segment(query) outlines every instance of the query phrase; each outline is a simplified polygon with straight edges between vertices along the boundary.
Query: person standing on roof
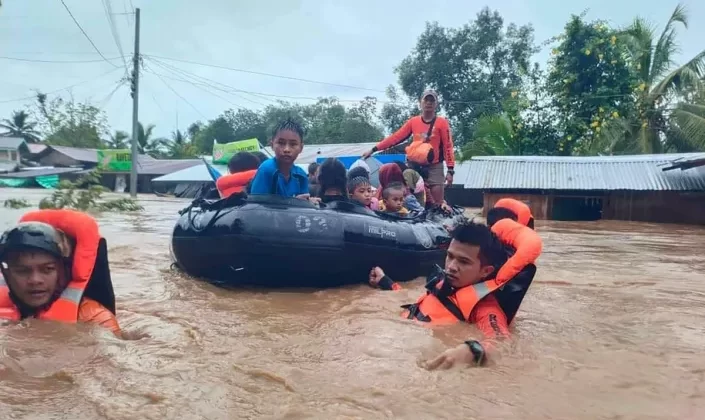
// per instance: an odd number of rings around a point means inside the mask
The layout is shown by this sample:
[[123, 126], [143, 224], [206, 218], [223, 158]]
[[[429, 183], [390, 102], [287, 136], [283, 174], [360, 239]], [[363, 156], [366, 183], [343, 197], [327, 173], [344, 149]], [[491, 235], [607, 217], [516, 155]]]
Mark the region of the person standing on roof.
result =
[[[406, 149], [407, 160], [410, 166], [422, 175], [430, 190], [434, 203], [444, 203], [444, 185], [452, 185], [455, 161], [454, 156], [454, 146], [449, 122], [444, 118], [437, 115], [438, 95], [435, 90], [429, 89], [422, 94], [419, 105], [423, 114], [411, 118], [396, 132], [381, 141], [374, 147], [363, 154], [361, 158], [366, 159], [376, 152], [388, 149], [411, 137], [412, 141]], [[448, 169], [447, 174], [444, 175], [444, 160]]]

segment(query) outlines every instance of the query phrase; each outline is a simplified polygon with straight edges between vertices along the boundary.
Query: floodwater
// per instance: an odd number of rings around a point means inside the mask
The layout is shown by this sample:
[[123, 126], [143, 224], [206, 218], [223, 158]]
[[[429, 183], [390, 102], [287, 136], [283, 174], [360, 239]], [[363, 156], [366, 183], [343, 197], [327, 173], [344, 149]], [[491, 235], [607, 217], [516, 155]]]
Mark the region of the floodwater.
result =
[[[398, 318], [399, 305], [413, 301], [422, 291], [422, 280], [408, 284], [402, 293], [375, 291], [366, 286], [320, 291], [225, 291], [171, 270], [168, 249], [172, 225], [185, 201], [142, 197], [146, 211], [140, 214], [103, 214], [98, 219], [107, 241], [118, 303], [118, 319], [132, 340], [121, 341], [90, 328], [34, 322], [0, 328], [0, 418], [7, 419], [410, 419], [705, 419], [705, 257], [705, 230], [699, 227], [616, 222], [572, 223], [539, 221], [537, 228], [546, 244], [536, 279], [514, 324], [516, 338], [503, 347], [494, 367], [427, 372], [418, 363], [479, 333], [468, 325], [432, 330]], [[2, 189], [0, 199], [22, 196], [37, 204], [43, 191]], [[23, 210], [0, 209], [0, 228], [5, 229], [19, 218]]]

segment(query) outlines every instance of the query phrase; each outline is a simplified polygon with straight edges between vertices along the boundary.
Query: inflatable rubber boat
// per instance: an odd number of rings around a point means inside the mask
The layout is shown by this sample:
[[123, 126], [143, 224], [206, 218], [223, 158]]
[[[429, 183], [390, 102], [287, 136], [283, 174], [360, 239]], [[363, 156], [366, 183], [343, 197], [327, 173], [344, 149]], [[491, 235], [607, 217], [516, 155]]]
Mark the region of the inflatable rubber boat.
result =
[[236, 195], [227, 199], [215, 201], [197, 200], [183, 211], [172, 233], [171, 252], [176, 265], [188, 274], [206, 279], [220, 285], [253, 285], [277, 287], [329, 287], [367, 282], [370, 269], [378, 264], [395, 280], [406, 281], [425, 275], [437, 264], [443, 264], [446, 250], [451, 239], [446, 227], [452, 227], [463, 220], [463, 209], [455, 206], [449, 214], [439, 210], [430, 210], [411, 217], [377, 213], [355, 203], [344, 201], [336, 201], [317, 207], [306, 201], [278, 196], [256, 195], [247, 197]]

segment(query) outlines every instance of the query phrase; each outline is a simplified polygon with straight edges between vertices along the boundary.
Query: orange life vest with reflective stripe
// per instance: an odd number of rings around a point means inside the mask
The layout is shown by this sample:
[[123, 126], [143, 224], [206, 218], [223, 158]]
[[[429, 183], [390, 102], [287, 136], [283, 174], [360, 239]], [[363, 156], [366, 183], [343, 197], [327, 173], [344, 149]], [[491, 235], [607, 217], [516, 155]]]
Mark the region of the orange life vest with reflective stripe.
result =
[[480, 300], [492, 292], [487, 286], [487, 282], [483, 282], [456, 290], [454, 293], [446, 296], [443, 290], [443, 282], [440, 281], [435, 284], [427, 284], [427, 293], [419, 298], [415, 304], [404, 306], [405, 310], [401, 315], [409, 319], [413, 319], [424, 322], [429, 322], [435, 324], [452, 324], [459, 321], [464, 322], [469, 322], [470, 315], [477, 304]]
[[[40, 210], [27, 213], [21, 218], [20, 222], [42, 222], [62, 231], [76, 241], [72, 267], [72, 279], [56, 301], [47, 309], [38, 313], [35, 318], [71, 323], [77, 322], [80, 303], [93, 271], [96, 261], [100, 236], [97, 222], [87, 214], [71, 210], [61, 209], [59, 210]], [[19, 310], [9, 296], [9, 288], [0, 274], [0, 319], [5, 319], [18, 321], [21, 317]]]
[[511, 211], [517, 215], [517, 222], [527, 227], [533, 216], [529, 207], [529, 206], [522, 202], [514, 199], [508, 198], [502, 198], [495, 203], [494, 208], [503, 208], [507, 209]]
[[220, 176], [216, 182], [216, 186], [222, 198], [226, 198], [233, 194], [243, 192], [248, 183], [256, 176], [257, 169]]

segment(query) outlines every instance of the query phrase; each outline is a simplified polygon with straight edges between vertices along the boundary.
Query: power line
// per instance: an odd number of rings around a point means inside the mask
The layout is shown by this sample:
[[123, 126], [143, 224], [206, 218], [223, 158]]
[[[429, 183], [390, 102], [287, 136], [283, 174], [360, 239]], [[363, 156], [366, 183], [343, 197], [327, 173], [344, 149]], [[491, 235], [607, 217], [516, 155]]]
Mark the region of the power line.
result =
[[107, 59], [100, 51], [94, 43], [75, 18], [69, 8], [66, 4], [64, 0], [60, 1], [76, 25], [80, 30], [96, 51], [103, 59], [114, 67], [120, 68], [114, 64]]
[[316, 84], [339, 87], [376, 92], [380, 93], [384, 93], [386, 91], [349, 85], [340, 84], [293, 77], [261, 72], [235, 68], [212, 64], [201, 63], [188, 60], [178, 59], [154, 55], [144, 55], [149, 57], [172, 61], [180, 62], [197, 65], [228, 70], [238, 72], [259, 75], [277, 78], [297, 81]]
[[175, 90], [163, 79], [161, 75], [154, 73], [152, 74], [155, 74], [173, 93], [190, 106], [200, 115], [204, 118], [207, 119], [207, 117], [202, 113], [192, 104], [182, 96]]
[[[150, 59], [151, 62], [164, 69], [178, 76], [185, 77], [191, 77], [195, 79], [200, 79], [205, 81], [196, 84], [203, 86], [208, 86], [225, 93], [229, 93], [240, 98], [252, 103], [264, 106], [268, 105], [261, 102], [255, 101], [231, 91], [227, 91], [212, 84], [213, 83], [229, 88], [237, 92], [237, 89], [221, 83], [190, 73], [167, 64], [155, 59]], [[179, 80], [196, 86], [193, 82], [183, 79], [176, 79]], [[266, 99], [271, 101], [271, 99], [265, 98]], [[239, 107], [241, 105], [234, 105]]]
[[[76, 64], [93, 63], [97, 63], [105, 61], [97, 59], [95, 60], [52, 60], [30, 59], [4, 56], [0, 56], [0, 59], [15, 61], [28, 62], [41, 63], [64, 64]], [[116, 60], [122, 57], [113, 57], [106, 60]]]
[[125, 59], [125, 55], [120, 42], [119, 33], [115, 24], [115, 22], [112, 16], [112, 6], [109, 0], [103, 0], [103, 5], [107, 20], [108, 20], [112, 35], [117, 47], [123, 62], [125, 69], [125, 74], [128, 75], [128, 68], [127, 63]]
[[[116, 71], [119, 67], [114, 68], [116, 69], [112, 69], [107, 72], [100, 75], [94, 78], [80, 82], [61, 88], [51, 91], [44, 93], [48, 95], [70, 89], [74, 87], [94, 81]], [[36, 98], [36, 95], [26, 97], [13, 99], [8, 100], [0, 101], [0, 103], [5, 103], [18, 102], [22, 101], [29, 100]]]

